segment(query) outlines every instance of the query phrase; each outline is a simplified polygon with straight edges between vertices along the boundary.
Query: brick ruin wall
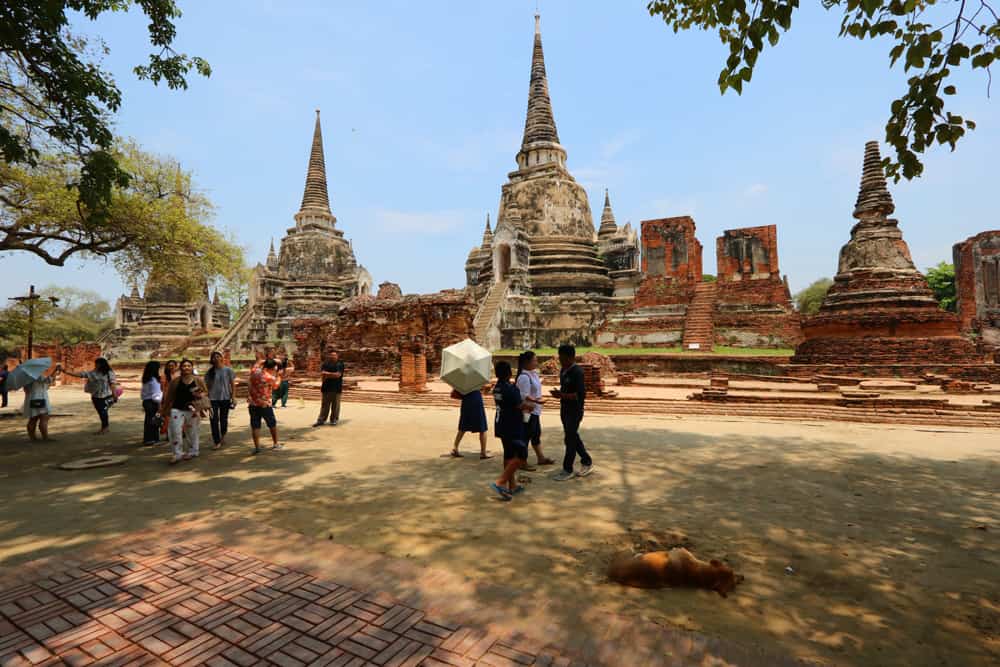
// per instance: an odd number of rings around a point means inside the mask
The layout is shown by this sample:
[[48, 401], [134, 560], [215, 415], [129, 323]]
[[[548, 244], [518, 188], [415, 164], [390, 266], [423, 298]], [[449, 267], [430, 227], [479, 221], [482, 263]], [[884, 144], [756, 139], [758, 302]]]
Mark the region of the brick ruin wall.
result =
[[788, 288], [781, 276], [778, 262], [777, 229], [774, 224], [725, 231], [716, 241], [717, 271], [717, 299], [713, 315], [714, 336], [716, 345], [759, 347], [793, 347], [802, 340], [800, 316], [793, 306]]
[[[70, 345], [63, 345], [59, 343], [33, 343], [32, 358], [48, 357], [52, 359], [53, 365], [62, 364], [64, 368], [77, 372], [92, 369], [95, 361], [102, 353], [100, 344], [91, 342], [83, 342]], [[59, 383], [64, 385], [75, 384], [83, 384], [84, 380], [61, 374]], [[7, 359], [7, 367], [12, 370], [17, 364], [17, 359]], [[19, 357], [23, 360], [27, 358], [27, 347], [18, 350]]]
[[[793, 347], [802, 340], [800, 316], [793, 306], [788, 288], [781, 277], [778, 264], [777, 229], [774, 225], [727, 230], [716, 242], [717, 269], [717, 290], [713, 313], [714, 344], [738, 347]], [[618, 311], [610, 312], [605, 326], [598, 332], [597, 343], [604, 345], [645, 346], [673, 346], [681, 343], [688, 306], [693, 298], [695, 286], [702, 281], [702, 247], [695, 237], [695, 222], [687, 216], [642, 222], [643, 258], [643, 278], [632, 304]]]
[[957, 311], [961, 331], [978, 335], [983, 343], [994, 349], [1000, 349], [1000, 229], [981, 233], [953, 246], [953, 256], [956, 278]]
[[429, 373], [440, 367], [441, 351], [444, 347], [474, 336], [473, 322], [478, 304], [465, 292], [458, 289], [427, 295], [411, 295], [398, 298], [376, 299], [361, 296], [345, 304], [334, 317], [298, 319], [293, 324], [293, 333], [296, 343], [295, 366], [309, 374], [318, 374], [325, 346], [329, 345], [337, 349], [341, 360], [350, 367], [352, 374], [392, 376], [400, 372], [400, 343], [419, 339], [424, 343]]
[[636, 292], [635, 307], [641, 307], [690, 303], [693, 296], [694, 286], [702, 281], [702, 246], [695, 235], [695, 221], [688, 216], [642, 221], [642, 268], [643, 278]]

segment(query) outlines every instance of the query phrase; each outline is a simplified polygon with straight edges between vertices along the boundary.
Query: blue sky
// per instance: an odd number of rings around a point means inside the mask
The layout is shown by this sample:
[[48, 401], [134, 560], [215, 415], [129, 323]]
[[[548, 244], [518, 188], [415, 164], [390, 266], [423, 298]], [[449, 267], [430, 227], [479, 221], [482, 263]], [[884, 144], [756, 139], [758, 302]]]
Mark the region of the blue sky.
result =
[[[466, 252], [480, 240], [487, 211], [495, 218], [501, 187], [513, 167], [524, 123], [533, 31], [534, 0], [331, 2], [280, 1], [206, 2], [183, 1], [177, 50], [206, 57], [214, 69], [210, 79], [194, 77], [188, 91], [173, 91], [137, 81], [130, 71], [148, 53], [144, 18], [137, 12], [79, 24], [86, 32], [102, 36], [112, 51], [105, 64], [124, 92], [117, 132], [134, 137], [149, 150], [178, 157], [218, 208], [213, 224], [235, 233], [251, 264], [264, 260], [270, 238], [281, 239], [301, 201], [314, 113], [321, 108], [332, 209], [361, 261], [378, 281], [397, 281], [408, 294], [463, 286]], [[675, 33], [645, 12], [645, 1], [543, 0], [542, 29], [554, 113], [571, 172], [587, 188], [596, 221], [608, 186], [619, 224], [670, 215], [693, 215], [705, 250], [705, 272], [715, 273], [715, 239], [725, 228], [777, 224], [780, 265], [794, 291], [836, 271], [838, 250], [849, 236], [865, 140], [881, 139], [890, 101], [903, 89], [905, 73], [887, 68], [887, 44], [838, 39], [839, 16], [807, 2], [778, 48], [761, 56], [754, 79], [742, 96], [720, 95], [715, 81], [726, 54], [713, 33]], [[950, 258], [952, 244], [982, 230], [997, 228], [996, 175], [990, 169], [1000, 148], [1000, 113], [987, 97], [985, 76], [959, 76], [954, 110], [979, 124], [955, 153], [937, 147], [926, 157], [926, 174], [915, 182], [890, 185], [901, 226], [919, 269]], [[24, 255], [3, 256], [2, 298], [50, 283], [95, 289], [112, 301], [125, 283], [102, 261], [79, 261], [57, 269]]]

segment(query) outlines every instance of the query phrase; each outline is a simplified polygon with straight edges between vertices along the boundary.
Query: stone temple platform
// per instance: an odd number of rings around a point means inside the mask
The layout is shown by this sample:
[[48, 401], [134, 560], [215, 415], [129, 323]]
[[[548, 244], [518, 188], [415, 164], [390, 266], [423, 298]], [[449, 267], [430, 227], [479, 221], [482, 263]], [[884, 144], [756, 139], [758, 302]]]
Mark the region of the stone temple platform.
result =
[[510, 618], [503, 609], [484, 608], [474, 603], [475, 586], [455, 575], [241, 521], [172, 523], [170, 530], [129, 535], [89, 552], [32, 563], [0, 576], [0, 665], [164, 665], [399, 666], [648, 665], [801, 665], [791, 659], [756, 653], [693, 634], [611, 616], [604, 619], [605, 635], [585, 638], [553, 623], [541, 598], [532, 618]]

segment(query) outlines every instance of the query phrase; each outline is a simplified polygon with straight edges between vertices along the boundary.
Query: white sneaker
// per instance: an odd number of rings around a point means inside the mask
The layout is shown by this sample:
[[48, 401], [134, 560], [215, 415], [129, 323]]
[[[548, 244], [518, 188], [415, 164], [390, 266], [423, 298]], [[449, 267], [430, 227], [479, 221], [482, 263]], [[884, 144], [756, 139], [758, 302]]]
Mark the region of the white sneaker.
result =
[[551, 478], [555, 481], [567, 481], [575, 477], [575, 472], [568, 472], [564, 470], [561, 470]]
[[581, 468], [577, 474], [579, 477], [583, 477], [587, 476], [593, 472], [593, 465], [588, 465], [590, 466], [585, 466], [581, 467]]

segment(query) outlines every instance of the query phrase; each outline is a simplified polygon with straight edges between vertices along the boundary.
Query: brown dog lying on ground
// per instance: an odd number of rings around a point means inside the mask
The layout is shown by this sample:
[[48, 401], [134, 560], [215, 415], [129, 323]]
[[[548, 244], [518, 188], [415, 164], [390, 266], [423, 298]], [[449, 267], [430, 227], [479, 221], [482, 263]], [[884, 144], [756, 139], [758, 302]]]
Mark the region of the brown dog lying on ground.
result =
[[725, 598], [744, 577], [735, 574], [731, 568], [717, 560], [706, 562], [697, 558], [684, 548], [676, 548], [669, 551], [657, 551], [644, 554], [620, 554], [613, 559], [608, 568], [608, 579], [624, 585], [641, 588], [680, 587], [690, 587], [714, 590]]

